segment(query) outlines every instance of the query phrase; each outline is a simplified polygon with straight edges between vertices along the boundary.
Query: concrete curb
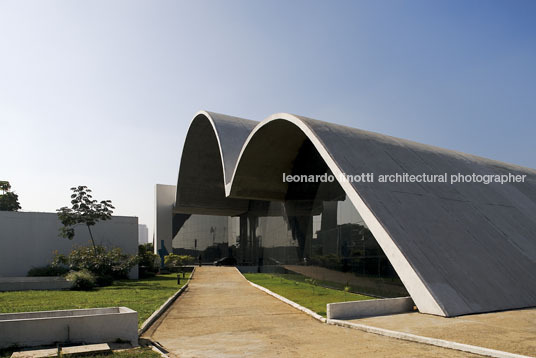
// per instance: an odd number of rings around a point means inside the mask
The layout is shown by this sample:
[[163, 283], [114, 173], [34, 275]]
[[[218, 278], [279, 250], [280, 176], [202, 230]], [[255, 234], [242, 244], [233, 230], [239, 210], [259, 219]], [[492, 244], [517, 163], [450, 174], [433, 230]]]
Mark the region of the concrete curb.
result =
[[326, 323], [333, 325], [356, 329], [367, 332], [404, 340], [436, 346], [444, 348], [462, 351], [479, 355], [500, 358], [532, 358], [529, 356], [521, 355], [487, 348], [465, 344], [444, 340], [416, 335], [408, 333], [396, 331], [350, 322], [333, 319], [329, 319]]
[[250, 281], [235, 267], [238, 272], [249, 284], [258, 289], [280, 300], [296, 309], [297, 309], [307, 314], [317, 320], [326, 324], [327, 320], [323, 317], [315, 312], [296, 303], [282, 296], [277, 294], [262, 286], [256, 284]]
[[152, 314], [147, 320], [143, 322], [142, 326], [138, 329], [138, 336], [140, 336], [148, 330], [156, 321], [171, 305], [187, 288], [190, 282], [194, 275], [195, 271], [195, 267], [194, 267], [188, 280], [185, 284]]
[[296, 303], [265, 288], [249, 281], [248, 281], [251, 285], [268, 294], [274, 297], [295, 308], [309, 315], [315, 319], [323, 323], [327, 322], [326, 318], [323, 317], [315, 312]]
[[147, 338], [142, 338], [144, 339], [140, 339], [140, 345], [146, 347], [150, 347], [152, 351], [158, 353], [161, 357], [166, 358], [170, 358], [168, 354], [169, 352], [159, 344], [159, 343]]
[[169, 356], [155, 346], [153, 345], [151, 345], [151, 350], [159, 354], [160, 354], [161, 357], [165, 358], [169, 358]]
[[321, 322], [348, 328], [356, 329], [370, 333], [376, 334], [393, 338], [424, 344], [471, 353], [484, 356], [499, 358], [534, 358], [529, 356], [506, 352], [482, 347], [433, 338], [421, 336], [403, 332], [390, 330], [361, 324], [334, 319], [327, 319], [308, 309], [296, 303], [246, 279], [238, 269], [236, 270], [254, 287], [311, 316]]

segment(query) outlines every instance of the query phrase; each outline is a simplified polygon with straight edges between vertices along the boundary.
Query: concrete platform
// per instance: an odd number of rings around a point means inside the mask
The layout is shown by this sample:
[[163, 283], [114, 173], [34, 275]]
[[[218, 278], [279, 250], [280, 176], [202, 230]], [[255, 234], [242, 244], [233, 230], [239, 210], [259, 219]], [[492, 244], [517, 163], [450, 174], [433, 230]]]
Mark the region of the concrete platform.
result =
[[531, 356], [536, 356], [536, 309], [522, 309], [509, 311], [461, 316], [452, 318], [447, 318], [417, 313], [408, 313], [386, 316], [357, 319], [348, 321], [380, 328], [405, 332], [417, 335], [446, 340], [519, 354]]
[[125, 307], [112, 307], [108, 308], [79, 309], [0, 314], [0, 349], [14, 346], [23, 347], [32, 347], [52, 345], [59, 343], [92, 343], [113, 342], [119, 340], [128, 341], [133, 345], [137, 345], [138, 336], [137, 332], [138, 320], [137, 312]]
[[312, 318], [250, 285], [235, 268], [202, 266], [198, 268], [189, 288], [171, 307], [143, 336], [158, 342], [173, 355], [184, 357], [241, 357], [245, 356], [266, 357], [347, 357], [359, 355], [370, 357], [477, 357], [467, 353], [405, 341], [340, 327], [327, 325]]

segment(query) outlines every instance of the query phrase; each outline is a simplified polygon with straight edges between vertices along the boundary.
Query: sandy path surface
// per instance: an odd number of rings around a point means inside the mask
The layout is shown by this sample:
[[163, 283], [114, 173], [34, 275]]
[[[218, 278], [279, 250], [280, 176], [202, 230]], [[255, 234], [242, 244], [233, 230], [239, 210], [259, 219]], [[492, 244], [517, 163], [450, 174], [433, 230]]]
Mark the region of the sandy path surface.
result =
[[478, 314], [449, 318], [413, 313], [402, 314], [389, 316], [365, 318], [350, 321], [373, 326], [410, 333], [423, 336], [442, 339], [520, 354], [532, 356], [536, 356], [536, 309], [513, 310], [501, 312]]
[[202, 267], [197, 269], [188, 289], [144, 336], [155, 340], [168, 350], [173, 357], [378, 357], [473, 357], [470, 354], [376, 335], [356, 330], [323, 324], [253, 287], [234, 268], [218, 267]]

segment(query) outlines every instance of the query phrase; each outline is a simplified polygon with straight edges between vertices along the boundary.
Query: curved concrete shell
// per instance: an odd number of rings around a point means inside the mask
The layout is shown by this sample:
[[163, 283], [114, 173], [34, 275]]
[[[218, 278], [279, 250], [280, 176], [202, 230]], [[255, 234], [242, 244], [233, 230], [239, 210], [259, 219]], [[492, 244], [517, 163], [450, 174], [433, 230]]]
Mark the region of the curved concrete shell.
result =
[[[306, 190], [289, 192], [289, 184], [282, 180], [283, 173], [290, 174], [296, 171], [296, 159], [304, 145], [313, 145], [319, 157], [310, 160], [323, 163], [303, 169], [302, 173], [315, 174], [328, 173], [333, 175], [358, 211], [383, 250], [421, 312], [449, 316], [534, 306], [536, 302], [536, 170], [530, 169], [348, 127], [283, 113], [274, 115], [254, 126], [255, 122], [200, 112], [193, 121], [185, 143], [177, 188], [176, 211], [192, 213], [220, 213], [224, 215], [236, 215], [247, 211], [248, 200], [288, 200], [290, 196], [307, 196]], [[513, 174], [526, 176], [524, 182], [499, 184], [464, 183], [380, 182], [379, 175], [393, 175], [397, 173], [450, 175], [465, 174]], [[351, 182], [342, 180], [342, 175], [357, 175], [371, 172], [376, 180], [372, 182]], [[340, 195], [332, 190], [321, 194], [328, 198]]]
[[237, 159], [245, 141], [252, 130], [258, 122], [205, 111], [199, 111], [192, 121], [183, 148], [177, 186], [175, 206], [174, 212], [178, 213], [195, 214], [236, 215], [246, 211], [248, 206], [248, 200], [225, 198], [225, 183], [230, 180]]

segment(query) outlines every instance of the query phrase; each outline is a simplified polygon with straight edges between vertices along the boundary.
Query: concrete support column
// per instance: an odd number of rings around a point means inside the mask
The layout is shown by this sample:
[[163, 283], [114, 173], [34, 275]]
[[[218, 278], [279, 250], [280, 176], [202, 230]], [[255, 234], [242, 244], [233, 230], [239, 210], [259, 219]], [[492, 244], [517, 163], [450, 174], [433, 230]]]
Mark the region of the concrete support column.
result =
[[238, 257], [237, 259], [239, 263], [244, 263], [247, 258], [248, 236], [248, 224], [247, 215], [244, 214], [239, 216], [239, 244]]

